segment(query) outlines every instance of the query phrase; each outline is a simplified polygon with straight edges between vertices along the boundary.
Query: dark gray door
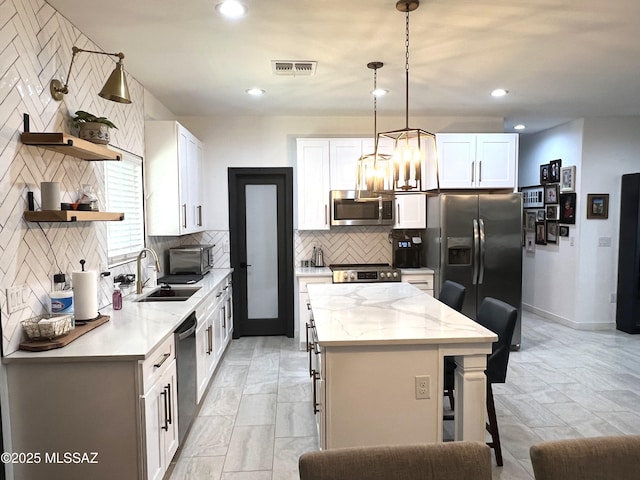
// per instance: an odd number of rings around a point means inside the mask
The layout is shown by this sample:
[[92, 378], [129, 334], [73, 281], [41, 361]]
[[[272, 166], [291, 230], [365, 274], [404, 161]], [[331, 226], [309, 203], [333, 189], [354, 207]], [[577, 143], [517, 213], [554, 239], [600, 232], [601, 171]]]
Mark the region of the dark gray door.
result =
[[291, 168], [253, 168], [241, 169], [229, 168], [229, 205], [231, 260], [234, 288], [234, 338], [250, 335], [294, 335], [293, 314], [293, 173]]

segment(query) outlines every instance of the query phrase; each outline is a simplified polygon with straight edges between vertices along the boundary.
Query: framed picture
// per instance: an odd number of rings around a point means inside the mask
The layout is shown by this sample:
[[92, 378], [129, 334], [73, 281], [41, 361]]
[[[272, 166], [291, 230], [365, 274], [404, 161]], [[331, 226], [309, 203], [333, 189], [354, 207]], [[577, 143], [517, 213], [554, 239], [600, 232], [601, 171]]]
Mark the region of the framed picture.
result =
[[608, 219], [608, 212], [609, 194], [587, 194], [587, 219]]
[[553, 204], [555, 205], [547, 205], [546, 208], [546, 220], [559, 220], [559, 209], [557, 204]]
[[531, 253], [535, 252], [535, 232], [528, 232], [526, 233], [525, 246], [526, 252], [530, 252]]
[[535, 227], [535, 244], [544, 245], [546, 245], [546, 226], [545, 222], [536, 222]]
[[576, 193], [561, 193], [560, 196], [559, 215], [559, 219], [560, 223], [567, 224], [575, 224], [576, 200]]
[[535, 232], [536, 212], [534, 211], [528, 211], [524, 213], [526, 214], [526, 219], [525, 228], [526, 232]]
[[541, 222], [545, 221], [546, 217], [546, 211], [544, 210], [537, 210], [536, 213], [536, 222]]
[[532, 186], [530, 187], [523, 187], [521, 191], [523, 195], [523, 208], [540, 208], [544, 206], [544, 186]]
[[549, 183], [559, 183], [561, 178], [560, 169], [561, 171], [561, 159], [557, 159], [550, 162], [549, 175]]
[[575, 192], [575, 186], [576, 166], [569, 166], [567, 167], [562, 167], [560, 171], [560, 192]]
[[558, 198], [559, 194], [558, 189], [558, 184], [548, 184], [544, 186], [545, 193], [545, 197], [544, 204], [558, 204]]
[[548, 221], [546, 225], [547, 230], [546, 233], [546, 239], [547, 243], [553, 243], [553, 244], [557, 243], [558, 233], [558, 222], [554, 221]]
[[569, 235], [569, 227], [564, 225], [560, 225], [559, 228], [559, 236], [562, 237], [568, 237]]
[[549, 169], [550, 165], [549, 164], [545, 164], [540, 166], [540, 184], [545, 184], [549, 182]]

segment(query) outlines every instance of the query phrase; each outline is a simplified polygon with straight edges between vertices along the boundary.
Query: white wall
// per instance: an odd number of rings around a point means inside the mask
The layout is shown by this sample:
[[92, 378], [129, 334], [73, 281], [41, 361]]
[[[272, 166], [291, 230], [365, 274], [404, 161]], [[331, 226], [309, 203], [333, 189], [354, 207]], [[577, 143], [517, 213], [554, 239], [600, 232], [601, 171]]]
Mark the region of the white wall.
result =
[[[619, 231], [621, 174], [640, 172], [640, 118], [625, 117], [623, 118], [602, 118], [585, 120], [583, 151], [583, 173], [580, 179], [581, 194], [578, 201], [584, 206], [577, 212], [582, 218], [580, 233], [582, 240], [580, 247], [580, 274], [576, 276], [578, 292], [577, 305], [577, 316], [583, 322], [596, 322], [605, 318], [615, 324], [615, 303], [611, 303], [611, 295], [616, 292]], [[589, 193], [609, 193], [609, 218], [605, 220], [585, 219], [586, 198]], [[610, 240], [610, 246], [599, 246], [603, 241]]]
[[[373, 136], [373, 116], [353, 117], [229, 117], [221, 118], [205, 117], [179, 117], [179, 121], [203, 142], [206, 167], [208, 226], [210, 230], [228, 230], [228, 210], [227, 167], [295, 167], [295, 138], [300, 137], [320, 137]], [[503, 119], [494, 117], [436, 117], [410, 119], [410, 126], [422, 128], [432, 132], [503, 132]], [[378, 127], [380, 131], [402, 128], [406, 120], [399, 118], [378, 118]]]
[[[561, 157], [563, 166], [576, 165], [576, 192], [577, 196], [576, 225], [570, 227], [570, 238], [560, 238], [558, 245], [536, 245], [535, 254], [525, 253], [523, 260], [523, 302], [524, 306], [546, 317], [580, 329], [612, 328], [615, 323], [615, 304], [611, 302], [611, 294], [616, 293], [619, 214], [619, 201], [621, 174], [640, 171], [640, 118], [603, 118], [579, 120], [521, 139], [519, 186], [537, 185], [539, 181], [539, 165]], [[588, 193], [606, 193], [610, 195], [608, 220], [586, 219], [586, 203]], [[601, 241], [610, 242], [610, 246], [601, 246]]]

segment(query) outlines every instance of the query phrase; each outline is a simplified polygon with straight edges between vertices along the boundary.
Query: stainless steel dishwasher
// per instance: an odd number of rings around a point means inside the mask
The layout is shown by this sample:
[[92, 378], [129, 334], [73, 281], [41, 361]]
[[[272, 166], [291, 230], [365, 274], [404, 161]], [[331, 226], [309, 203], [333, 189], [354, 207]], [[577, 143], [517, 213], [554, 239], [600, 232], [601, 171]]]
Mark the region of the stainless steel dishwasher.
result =
[[175, 331], [177, 374], [178, 406], [178, 416], [179, 438], [181, 444], [194, 418], [196, 410], [196, 338], [195, 333], [197, 325], [197, 319], [194, 311], [187, 318]]

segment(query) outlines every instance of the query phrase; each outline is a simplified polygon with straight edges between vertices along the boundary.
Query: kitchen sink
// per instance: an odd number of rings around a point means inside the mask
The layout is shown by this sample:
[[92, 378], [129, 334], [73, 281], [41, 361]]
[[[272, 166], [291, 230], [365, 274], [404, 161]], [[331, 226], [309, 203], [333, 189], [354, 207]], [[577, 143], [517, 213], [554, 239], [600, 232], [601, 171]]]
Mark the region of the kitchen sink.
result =
[[179, 301], [186, 301], [202, 287], [170, 287], [168, 288], [160, 287], [134, 301], [139, 302], [156, 302]]

